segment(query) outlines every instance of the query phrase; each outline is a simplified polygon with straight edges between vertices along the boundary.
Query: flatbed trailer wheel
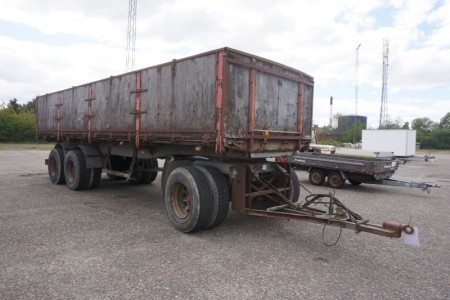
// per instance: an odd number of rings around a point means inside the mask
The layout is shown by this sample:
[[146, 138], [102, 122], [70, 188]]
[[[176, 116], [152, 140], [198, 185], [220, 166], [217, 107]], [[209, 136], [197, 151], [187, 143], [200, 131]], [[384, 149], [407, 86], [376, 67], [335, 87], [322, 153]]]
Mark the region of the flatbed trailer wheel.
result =
[[82, 190], [88, 187], [88, 171], [86, 168], [86, 164], [85, 159], [83, 153], [79, 150], [70, 150], [67, 154], [65, 158], [64, 168], [65, 172], [65, 177], [66, 183], [69, 188], [73, 190]]
[[297, 174], [293, 168], [291, 168], [290, 171], [290, 177], [291, 179], [290, 184], [290, 188], [288, 197], [293, 203], [297, 202], [300, 196], [300, 183]]
[[87, 188], [90, 189], [95, 189], [99, 185], [101, 178], [102, 172], [102, 168], [92, 168], [94, 169], [87, 170], [88, 174], [88, 184]]
[[146, 182], [148, 176], [148, 172], [144, 170], [149, 168], [149, 164], [147, 159], [137, 159], [135, 164], [133, 167], [133, 171], [129, 179], [129, 182], [135, 184], [142, 184]]
[[[158, 174], [158, 172], [156, 171], [147, 171], [147, 174], [146, 179], [144, 183], [146, 184], [151, 183], [155, 180]], [[157, 169], [158, 167], [158, 162], [156, 158], [151, 158], [153, 159], [148, 159], [148, 164], [150, 169]]]
[[340, 173], [341, 172], [331, 171], [328, 175], [328, 183], [332, 188], [339, 189], [343, 187], [345, 183], [345, 180]]
[[319, 186], [323, 184], [325, 180], [325, 174], [322, 170], [315, 168], [313, 168], [309, 173], [309, 180], [312, 185], [314, 185]]
[[361, 183], [362, 182], [351, 179], [348, 179], [349, 182], [353, 185], [360, 185]]
[[206, 228], [207, 223], [211, 215], [211, 201], [212, 195], [206, 178], [202, 172], [193, 166], [187, 166], [185, 167], [179, 167], [173, 170], [168, 177], [165, 189], [165, 202], [168, 215], [174, 227], [178, 230], [185, 233], [194, 232]]
[[48, 160], [48, 171], [49, 177], [52, 183], [55, 184], [61, 184], [65, 183], [64, 166], [64, 154], [62, 149], [60, 148], [55, 148], [50, 151], [50, 152]]
[[201, 171], [206, 178], [209, 186], [212, 193], [212, 208], [210, 216], [206, 224], [205, 229], [209, 229], [219, 225], [223, 222], [228, 214], [230, 202], [230, 197], [229, 188], [225, 178], [221, 172], [216, 168], [212, 166], [196, 166], [197, 169]]

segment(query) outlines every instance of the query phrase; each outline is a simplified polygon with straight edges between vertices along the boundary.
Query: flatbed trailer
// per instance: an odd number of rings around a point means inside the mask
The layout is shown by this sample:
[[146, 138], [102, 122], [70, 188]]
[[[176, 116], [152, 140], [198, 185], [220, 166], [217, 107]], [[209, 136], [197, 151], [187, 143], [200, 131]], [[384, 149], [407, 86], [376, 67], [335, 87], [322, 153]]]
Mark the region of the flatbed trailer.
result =
[[311, 184], [319, 186], [323, 184], [327, 180], [328, 185], [336, 189], [343, 188], [347, 179], [353, 185], [359, 185], [362, 183], [409, 187], [415, 187], [420, 188], [429, 192], [431, 187], [438, 187], [438, 184], [433, 182], [410, 182], [391, 179], [392, 176], [398, 168], [400, 163], [400, 160], [384, 157], [370, 157], [330, 154], [322, 154], [315, 152], [305, 152], [296, 154], [286, 159], [292, 164], [294, 168], [301, 169], [309, 172], [309, 180]]
[[[77, 86], [37, 97], [37, 138], [56, 142], [46, 162], [50, 179], [54, 184], [66, 184], [71, 190], [80, 191], [98, 187], [103, 172], [111, 179], [124, 178], [133, 183], [144, 184], [153, 182], [162, 169], [161, 188], [169, 218], [175, 228], [183, 232], [191, 232], [217, 227], [227, 216], [230, 205], [234, 212], [276, 218], [295, 219], [352, 229], [390, 237], [400, 237], [402, 232], [411, 233], [411, 226], [394, 223], [386, 223], [380, 226], [369, 224], [332, 196], [324, 210], [310, 207], [310, 202], [299, 201], [300, 187], [296, 173], [289, 164], [268, 160], [308, 149], [311, 139], [314, 79], [310, 75], [267, 59], [230, 48], [222, 48], [182, 59]], [[158, 158], [165, 159], [163, 169], [158, 166]]]

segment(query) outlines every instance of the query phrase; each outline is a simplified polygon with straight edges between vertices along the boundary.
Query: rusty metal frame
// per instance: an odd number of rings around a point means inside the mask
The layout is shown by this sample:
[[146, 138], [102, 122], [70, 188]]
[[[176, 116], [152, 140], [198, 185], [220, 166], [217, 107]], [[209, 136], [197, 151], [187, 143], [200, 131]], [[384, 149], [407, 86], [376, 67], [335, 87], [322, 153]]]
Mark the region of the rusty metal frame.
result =
[[[249, 136], [253, 136], [255, 128], [256, 108], [256, 71], [253, 67], [255, 66], [255, 60], [252, 60], [252, 64], [250, 64], [249, 81], [249, 94], [248, 117], [248, 132]], [[248, 143], [248, 152], [252, 152], [253, 147], [254, 143], [252, 138], [251, 137]]]
[[[304, 87], [302, 83], [298, 83], [298, 97], [297, 116], [297, 131], [299, 132], [300, 136], [302, 135], [303, 127], [302, 128], [303, 116], [303, 103]], [[301, 143], [301, 141], [298, 142]], [[301, 146], [300, 144], [299, 147]]]
[[[252, 209], [246, 209], [245, 213], [249, 215], [283, 219], [289, 219], [309, 222], [354, 230], [357, 232], [365, 232], [391, 238], [397, 238], [401, 237], [401, 232], [404, 231], [407, 225], [390, 222], [386, 222], [381, 226], [370, 224], [363, 222], [353, 222], [343, 219], [331, 216], [325, 213], [326, 212], [320, 213], [315, 211], [289, 210], [290, 211], [284, 210], [284, 207], [279, 207], [281, 211], [262, 210]], [[385, 224], [393, 224], [396, 226], [388, 226]]]
[[137, 71], [136, 73], [135, 71], [135, 89], [130, 92], [131, 94], [135, 94], [135, 110], [136, 111], [129, 113], [134, 115], [135, 121], [135, 132], [134, 130], [135, 138], [135, 148], [138, 149], [140, 148], [140, 144], [141, 122], [141, 114], [144, 114], [148, 112], [144, 111], [141, 111], [141, 93], [146, 91], [147, 93], [148, 89], [143, 89], [142, 86], [141, 72]]
[[[265, 217], [303, 221], [348, 229], [353, 230], [358, 233], [365, 232], [386, 237], [395, 238], [401, 237], [402, 232], [409, 233], [413, 233], [414, 229], [409, 225], [401, 224], [393, 222], [384, 222], [381, 226], [369, 224], [367, 219], [363, 221], [351, 219], [349, 216], [340, 216], [329, 212], [295, 203], [288, 203], [281, 205], [273, 206], [266, 209], [256, 209], [251, 207], [254, 198], [261, 195], [269, 196], [274, 194], [278, 199], [283, 200], [279, 195], [288, 190], [286, 187], [274, 187], [270, 184], [265, 184], [263, 188], [255, 189], [252, 193], [252, 181], [258, 179], [252, 177], [252, 173], [250, 167], [244, 164], [230, 166], [231, 202], [232, 210], [238, 213]], [[283, 202], [291, 202], [286, 200]]]
[[61, 114], [60, 109], [61, 111], [61, 106], [63, 105], [61, 102], [61, 93], [58, 93], [57, 98], [57, 104], [55, 105], [57, 108], [57, 116], [56, 121], [57, 119], [56, 141], [59, 142], [60, 142], [61, 138], [61, 131], [60, 126]]
[[88, 87], [88, 98], [84, 100], [87, 102], [88, 102], [88, 115], [87, 113], [88, 123], [87, 125], [88, 129], [88, 143], [91, 144], [92, 142], [92, 119], [94, 116], [92, 113], [92, 101], [95, 100], [95, 97], [93, 97], [92, 88], [92, 84], [89, 84]]
[[281, 73], [273, 70], [256, 65], [253, 63], [248, 63], [237, 59], [231, 58], [227, 58], [227, 62], [230, 63], [240, 65], [246, 67], [250, 69], [255, 69], [261, 72], [269, 74], [286, 79], [296, 82], [305, 84], [309, 85], [313, 85], [312, 83], [305, 80], [304, 81], [303, 75], [299, 78]]
[[222, 145], [223, 137], [223, 119], [222, 115], [223, 93], [224, 66], [225, 51], [221, 51], [217, 54], [216, 73], [215, 100], [216, 116], [216, 142], [215, 153], [219, 154], [223, 153], [223, 143]]

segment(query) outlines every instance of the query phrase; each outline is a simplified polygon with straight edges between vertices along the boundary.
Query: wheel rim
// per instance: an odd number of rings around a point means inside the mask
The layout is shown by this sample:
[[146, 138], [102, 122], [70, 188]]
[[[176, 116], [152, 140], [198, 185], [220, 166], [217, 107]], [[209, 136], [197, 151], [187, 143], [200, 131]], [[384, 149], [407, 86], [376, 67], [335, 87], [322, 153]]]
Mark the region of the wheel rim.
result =
[[332, 183], [334, 184], [338, 184], [339, 183], [339, 179], [335, 176], [333, 176], [332, 179]]
[[57, 175], [57, 171], [56, 160], [54, 158], [50, 158], [48, 163], [50, 176], [55, 177]]
[[340, 179], [337, 175], [332, 175], [331, 178], [331, 182], [332, 184], [337, 186], [338, 185], [339, 185], [341, 180]]
[[185, 219], [189, 216], [191, 209], [191, 203], [192, 197], [189, 193], [185, 185], [181, 183], [176, 183], [173, 190], [171, 202], [173, 210], [176, 216], [181, 219]]
[[316, 173], [313, 173], [312, 178], [315, 183], [319, 183], [321, 181], [321, 177], [320, 174]]
[[67, 181], [72, 182], [74, 181], [75, 177], [75, 169], [73, 161], [69, 160], [68, 159], [66, 166], [65, 171], [66, 169], [66, 177]]

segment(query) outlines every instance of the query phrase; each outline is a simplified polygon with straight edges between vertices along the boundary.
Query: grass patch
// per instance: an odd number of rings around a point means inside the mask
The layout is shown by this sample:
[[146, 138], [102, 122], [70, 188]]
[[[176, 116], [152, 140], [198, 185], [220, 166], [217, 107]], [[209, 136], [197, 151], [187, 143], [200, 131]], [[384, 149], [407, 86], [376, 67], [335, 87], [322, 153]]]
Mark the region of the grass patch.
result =
[[54, 147], [55, 143], [40, 142], [38, 143], [34, 142], [31, 142], [27, 143], [0, 143], [0, 150], [49, 150], [49, 151]]
[[420, 150], [416, 150], [416, 154], [426, 155], [427, 154], [443, 154], [450, 155], [450, 150], [446, 150], [428, 149], [418, 149]]

